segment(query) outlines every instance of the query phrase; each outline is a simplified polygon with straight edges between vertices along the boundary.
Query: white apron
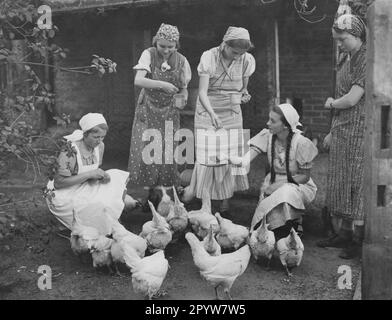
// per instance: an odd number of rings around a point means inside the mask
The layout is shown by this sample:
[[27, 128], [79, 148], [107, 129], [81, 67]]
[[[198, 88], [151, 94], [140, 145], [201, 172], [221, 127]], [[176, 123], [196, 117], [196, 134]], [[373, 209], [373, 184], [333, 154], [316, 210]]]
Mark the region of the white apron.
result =
[[[111, 169], [106, 171], [110, 177], [110, 182], [104, 184], [98, 181], [87, 181], [81, 184], [57, 190], [54, 189], [53, 181], [49, 181], [47, 187], [49, 190], [53, 190], [51, 199], [46, 198], [49, 209], [58, 220], [68, 228], [72, 229], [73, 213], [73, 209], [78, 214], [83, 224], [95, 227], [103, 234], [110, 234], [110, 224], [109, 220], [106, 216], [105, 212], [109, 214], [113, 219], [118, 220], [124, 208], [123, 198], [126, 192], [126, 185], [129, 174], [128, 172], [116, 169]], [[76, 150], [76, 156], [78, 167], [78, 174], [87, 172], [98, 169], [99, 165], [99, 146], [94, 150], [97, 163], [90, 165], [83, 165], [80, 151], [77, 146], [73, 144]]]

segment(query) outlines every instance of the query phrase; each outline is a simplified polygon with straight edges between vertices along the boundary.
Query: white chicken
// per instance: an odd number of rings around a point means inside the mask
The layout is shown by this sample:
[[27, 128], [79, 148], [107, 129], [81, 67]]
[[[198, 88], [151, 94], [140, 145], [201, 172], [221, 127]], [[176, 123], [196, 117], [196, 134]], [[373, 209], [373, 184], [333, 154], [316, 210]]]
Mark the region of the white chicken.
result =
[[212, 256], [216, 256], [221, 255], [221, 248], [217, 241], [216, 241], [213, 230], [213, 229], [212, 225], [208, 234], [202, 241], [204, 249]]
[[145, 252], [147, 248], [147, 241], [143, 238], [127, 230], [124, 226], [119, 223], [115, 223], [113, 227], [112, 235], [113, 241], [111, 248], [111, 254], [112, 258], [117, 274], [121, 275], [118, 268], [118, 263], [125, 263], [124, 257], [125, 253], [132, 249], [135, 250], [139, 257], [143, 258], [145, 256]]
[[71, 248], [75, 255], [79, 256], [84, 253], [88, 253], [91, 247], [92, 243], [98, 240], [100, 235], [99, 231], [95, 227], [86, 226], [82, 224], [79, 217], [75, 210], [73, 210], [73, 220], [70, 239]]
[[112, 264], [111, 247], [113, 240], [102, 235], [100, 235], [98, 240], [94, 241], [94, 242], [91, 246], [90, 250], [93, 261], [93, 267], [96, 268], [103, 267], [107, 267], [110, 273], [114, 273], [111, 266]]
[[217, 218], [220, 228], [218, 234], [216, 235], [216, 239], [220, 246], [225, 249], [233, 249], [237, 250], [243, 243], [245, 243], [249, 235], [249, 229], [241, 225], [235, 224], [230, 220], [222, 217], [219, 213], [216, 213], [215, 216]]
[[294, 229], [293, 227], [288, 236], [277, 241], [276, 246], [278, 252], [280, 260], [285, 269], [287, 275], [292, 277], [291, 269], [299, 266], [302, 260], [304, 250], [304, 246], [301, 240]]
[[132, 284], [135, 292], [151, 299], [158, 294], [167, 273], [169, 267], [168, 260], [165, 258], [163, 249], [148, 257], [140, 258], [135, 251], [131, 250], [126, 252], [124, 257], [126, 265], [131, 269], [132, 277]]
[[149, 200], [148, 203], [152, 212], [153, 217], [152, 221], [149, 221], [144, 224], [140, 236], [146, 239], [149, 251], [154, 252], [165, 249], [167, 245], [171, 242], [172, 238], [172, 234], [170, 228], [170, 226], [165, 219], [165, 218], [160, 215], [156, 210], [152, 203]]
[[266, 222], [266, 215], [264, 215], [261, 225], [255, 230], [251, 234], [248, 242], [251, 249], [252, 254], [256, 261], [260, 259], [260, 258], [264, 258], [268, 259], [267, 270], [270, 266], [270, 262], [274, 252], [276, 242], [274, 233], [268, 229], [268, 225]]
[[186, 209], [185, 208], [183, 203], [179, 200], [175, 187], [173, 186], [174, 199], [175, 199], [174, 205], [170, 207], [169, 212], [169, 213], [166, 219], [170, 226], [173, 233], [173, 234], [177, 234], [181, 233], [185, 231], [188, 225], [188, 214]]
[[250, 259], [251, 253], [248, 245], [245, 245], [235, 252], [223, 254], [218, 256], [212, 256], [205, 250], [202, 242], [198, 240], [196, 236], [192, 233], [188, 232], [185, 236], [192, 250], [193, 261], [199, 270], [202, 277], [210, 284], [214, 286], [216, 297], [219, 300], [218, 287], [222, 287], [228, 298], [231, 299], [230, 290], [237, 277], [243, 274], [247, 267]]
[[189, 222], [192, 229], [195, 233], [200, 239], [203, 239], [208, 235], [211, 225], [215, 234], [219, 231], [219, 225], [216, 217], [212, 214], [211, 209], [211, 201], [208, 192], [204, 192], [202, 199], [202, 205], [201, 209], [197, 210], [189, 211], [188, 214]]

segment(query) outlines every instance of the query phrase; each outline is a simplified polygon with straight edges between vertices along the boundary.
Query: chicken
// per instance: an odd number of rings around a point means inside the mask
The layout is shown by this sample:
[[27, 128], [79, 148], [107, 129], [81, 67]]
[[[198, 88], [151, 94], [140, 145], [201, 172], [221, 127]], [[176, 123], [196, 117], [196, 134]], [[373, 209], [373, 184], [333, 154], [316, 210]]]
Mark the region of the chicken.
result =
[[79, 256], [84, 253], [88, 253], [90, 249], [93, 242], [97, 241], [100, 235], [99, 231], [93, 227], [83, 225], [78, 215], [74, 209], [73, 212], [73, 220], [70, 239], [71, 248], [75, 255]]
[[169, 213], [166, 219], [169, 224], [171, 227], [173, 234], [176, 234], [181, 233], [185, 231], [188, 225], [188, 214], [185, 208], [183, 203], [179, 200], [176, 190], [173, 185], [174, 200], [175, 199], [174, 205], [170, 207], [169, 212]]
[[166, 276], [169, 267], [168, 260], [165, 258], [163, 249], [148, 257], [140, 258], [135, 251], [129, 250], [131, 251], [126, 252], [124, 257], [126, 265], [131, 269], [132, 277], [132, 284], [135, 292], [151, 299], [157, 295]]
[[212, 225], [210, 226], [210, 230], [207, 236], [202, 241], [204, 249], [212, 256], [216, 256], [221, 255], [221, 248], [215, 238]]
[[112, 237], [114, 241], [118, 243], [121, 242], [127, 243], [133, 247], [136, 251], [138, 255], [142, 258], [144, 257], [146, 249], [147, 249], [147, 244], [145, 239], [133, 233], [128, 230], [122, 225], [119, 223], [117, 223], [113, 225]]
[[291, 269], [292, 269], [300, 265], [303, 255], [304, 250], [304, 246], [301, 240], [294, 229], [293, 227], [288, 236], [277, 241], [276, 246], [279, 256], [281, 262], [284, 267], [286, 272], [288, 276], [292, 276]]
[[197, 237], [192, 233], [188, 232], [185, 237], [191, 247], [193, 260], [201, 275], [205, 280], [215, 288], [216, 299], [219, 299], [218, 288], [222, 287], [228, 298], [231, 299], [230, 290], [237, 277], [243, 274], [247, 267], [250, 259], [251, 253], [248, 245], [244, 246], [235, 252], [223, 254], [218, 256], [210, 256], [204, 248], [203, 243], [197, 239]]
[[169, 243], [171, 242], [172, 238], [172, 234], [170, 228], [170, 226], [165, 219], [165, 218], [160, 215], [156, 210], [152, 203], [149, 200], [148, 203], [152, 212], [153, 217], [152, 221], [149, 221], [144, 224], [140, 236], [146, 239], [149, 251], [151, 252], [155, 252], [159, 250], [164, 250]]
[[268, 229], [268, 225], [266, 222], [266, 215], [264, 215], [261, 225], [255, 230], [251, 234], [248, 242], [252, 253], [256, 261], [260, 258], [264, 258], [268, 259], [268, 263], [267, 268], [269, 269], [271, 259], [275, 249], [275, 236], [273, 232]]
[[107, 267], [110, 273], [114, 273], [111, 267], [112, 264], [111, 247], [113, 240], [106, 237], [107, 236], [100, 235], [98, 240], [94, 241], [92, 245], [90, 250], [93, 261], [93, 266], [94, 268], [103, 267]]
[[249, 229], [241, 225], [235, 224], [228, 219], [224, 218], [218, 213], [216, 213], [215, 216], [217, 218], [220, 228], [219, 232], [216, 236], [216, 239], [220, 246], [225, 249], [233, 249], [237, 250], [243, 243], [245, 243], [249, 235]]
[[208, 235], [211, 225], [213, 228], [213, 232], [216, 234], [219, 230], [219, 225], [216, 217], [212, 214], [211, 209], [211, 202], [209, 194], [205, 192], [202, 199], [202, 205], [201, 209], [188, 212], [189, 223], [190, 223], [192, 229], [199, 238], [203, 239]]
[[121, 275], [118, 268], [118, 263], [125, 263], [124, 257], [125, 253], [131, 250], [135, 250], [138, 256], [142, 258], [144, 257], [147, 246], [147, 241], [143, 238], [129, 231], [123, 226], [119, 223], [113, 225], [113, 229], [112, 234], [113, 242], [111, 248], [111, 253], [112, 259], [118, 275]]

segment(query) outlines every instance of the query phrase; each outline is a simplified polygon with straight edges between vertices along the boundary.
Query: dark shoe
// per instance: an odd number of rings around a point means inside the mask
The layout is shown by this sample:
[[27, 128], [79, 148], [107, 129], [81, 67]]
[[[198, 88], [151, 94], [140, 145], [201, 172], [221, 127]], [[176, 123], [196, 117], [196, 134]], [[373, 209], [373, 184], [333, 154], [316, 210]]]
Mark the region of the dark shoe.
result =
[[316, 244], [318, 247], [322, 247], [323, 248], [328, 247], [343, 248], [347, 246], [350, 240], [339, 235], [334, 235], [330, 237], [330, 238], [318, 241]]
[[340, 258], [345, 259], [353, 259], [361, 256], [361, 247], [360, 245], [355, 243], [352, 243], [347, 246], [347, 247], [343, 249], [339, 255]]

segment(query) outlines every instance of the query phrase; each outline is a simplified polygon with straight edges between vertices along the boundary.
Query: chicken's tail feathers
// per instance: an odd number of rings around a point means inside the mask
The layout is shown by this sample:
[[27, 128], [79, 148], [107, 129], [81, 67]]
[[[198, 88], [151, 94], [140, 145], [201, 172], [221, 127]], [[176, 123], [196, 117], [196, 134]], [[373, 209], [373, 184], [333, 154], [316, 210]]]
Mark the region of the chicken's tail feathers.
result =
[[128, 248], [130, 249], [125, 252], [124, 253], [124, 260], [126, 264], [131, 270], [132, 271], [136, 268], [138, 263], [141, 259], [133, 248]]

